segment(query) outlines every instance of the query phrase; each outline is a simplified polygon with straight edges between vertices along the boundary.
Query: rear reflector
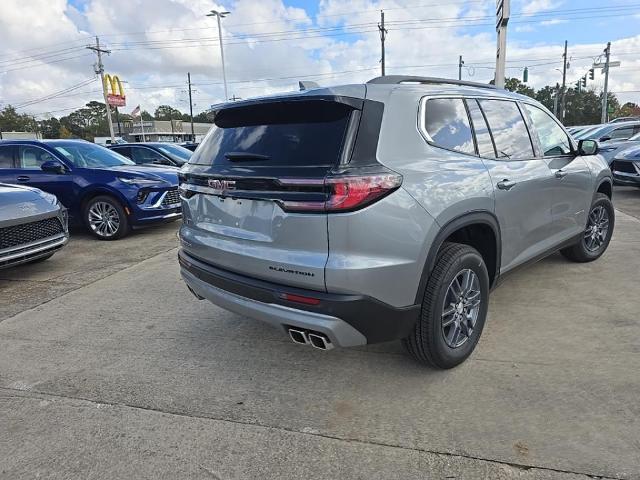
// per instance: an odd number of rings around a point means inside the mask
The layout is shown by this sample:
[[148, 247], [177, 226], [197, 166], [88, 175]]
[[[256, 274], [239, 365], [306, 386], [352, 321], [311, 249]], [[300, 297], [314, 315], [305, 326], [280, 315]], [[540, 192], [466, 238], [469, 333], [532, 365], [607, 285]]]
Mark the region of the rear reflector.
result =
[[285, 300], [298, 303], [310, 305], [318, 305], [320, 302], [320, 300], [316, 298], [302, 296], [293, 294], [284, 293], [279, 296]]
[[328, 196], [325, 202], [301, 202], [285, 201], [279, 202], [285, 211], [298, 212], [346, 212], [360, 209], [382, 198], [398, 188], [402, 183], [402, 177], [394, 172], [376, 175], [352, 176], [339, 176], [326, 178], [324, 184], [328, 190]]

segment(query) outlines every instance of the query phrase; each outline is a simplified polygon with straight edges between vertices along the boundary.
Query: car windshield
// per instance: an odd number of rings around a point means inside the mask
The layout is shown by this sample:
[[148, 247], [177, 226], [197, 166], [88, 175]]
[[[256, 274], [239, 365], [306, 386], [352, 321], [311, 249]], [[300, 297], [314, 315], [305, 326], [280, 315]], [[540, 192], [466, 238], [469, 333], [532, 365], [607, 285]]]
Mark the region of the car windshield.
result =
[[190, 158], [193, 152], [181, 146], [177, 145], [169, 144], [164, 145], [159, 145], [158, 148], [159, 150], [169, 156], [175, 161], [181, 165], [187, 162]]
[[581, 139], [595, 138], [596, 137], [592, 137], [592, 135], [604, 129], [606, 129], [610, 127], [608, 126], [595, 126], [597, 127], [592, 127], [585, 130], [576, 135], [576, 138]]
[[125, 165], [135, 165], [134, 162], [119, 154], [105, 147], [90, 143], [78, 142], [70, 142], [68, 143], [57, 143], [53, 145], [56, 151], [63, 155], [74, 167], [81, 168], [106, 168]]

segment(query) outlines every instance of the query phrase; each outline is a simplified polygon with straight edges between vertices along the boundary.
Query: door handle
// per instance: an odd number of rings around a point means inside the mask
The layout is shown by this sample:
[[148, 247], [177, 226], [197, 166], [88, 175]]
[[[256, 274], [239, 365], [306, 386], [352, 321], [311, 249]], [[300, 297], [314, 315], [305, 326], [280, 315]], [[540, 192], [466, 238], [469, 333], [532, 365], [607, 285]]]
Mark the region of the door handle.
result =
[[555, 177], [559, 179], [561, 179], [568, 175], [568, 172], [566, 172], [562, 170], [557, 170], [555, 173]]
[[22, 182], [26, 182], [30, 180], [30, 177], [25, 175], [21, 175], [17, 177], [17, 181]]
[[506, 179], [503, 180], [497, 183], [497, 187], [500, 189], [505, 190], [509, 190], [515, 186], [517, 182]]

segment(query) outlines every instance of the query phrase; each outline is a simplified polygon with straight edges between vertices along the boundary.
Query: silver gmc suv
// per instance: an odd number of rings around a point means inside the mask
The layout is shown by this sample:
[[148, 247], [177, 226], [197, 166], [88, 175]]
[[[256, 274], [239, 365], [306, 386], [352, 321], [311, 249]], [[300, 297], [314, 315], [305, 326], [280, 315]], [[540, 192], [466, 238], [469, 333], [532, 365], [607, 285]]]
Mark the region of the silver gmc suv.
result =
[[575, 142], [545, 108], [534, 100], [487, 85], [418, 77], [384, 76], [364, 84], [312, 89], [278, 96], [225, 104], [215, 111], [215, 125], [180, 174], [183, 220], [179, 258], [182, 275], [191, 292], [224, 308], [278, 326], [296, 342], [326, 350], [400, 339], [415, 359], [439, 368], [450, 368], [464, 361], [474, 350], [485, 323], [490, 291], [507, 272], [559, 250], [570, 260], [581, 262], [596, 260], [607, 249], [614, 227], [611, 172], [598, 153], [596, 141]]

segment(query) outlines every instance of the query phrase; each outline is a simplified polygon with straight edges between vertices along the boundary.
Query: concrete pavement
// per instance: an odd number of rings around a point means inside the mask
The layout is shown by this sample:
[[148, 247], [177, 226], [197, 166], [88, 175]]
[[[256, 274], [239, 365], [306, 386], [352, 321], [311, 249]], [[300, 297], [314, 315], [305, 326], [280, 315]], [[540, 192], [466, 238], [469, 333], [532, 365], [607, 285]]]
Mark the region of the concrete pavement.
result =
[[[268, 478], [454, 478], [581, 479], [589, 477], [640, 479], [640, 374], [640, 321], [637, 316], [640, 221], [620, 211], [614, 240], [603, 258], [591, 264], [571, 264], [556, 255], [514, 275], [492, 295], [489, 317], [480, 345], [468, 363], [448, 372], [431, 371], [413, 363], [396, 343], [324, 352], [291, 344], [280, 332], [194, 299], [181, 282], [175, 260], [176, 250], [169, 250], [139, 262], [115, 262], [112, 273], [94, 278], [66, 293], [0, 322], [0, 423], [8, 434], [0, 435], [0, 478]], [[174, 241], [172, 226], [137, 240], [150, 246], [152, 235], [160, 236], [160, 251]], [[15, 278], [0, 286], [0, 306], [6, 313], [7, 286], [14, 288]], [[45, 270], [31, 270], [20, 281], [46, 277]], [[60, 254], [60, 261], [82, 262]]]

